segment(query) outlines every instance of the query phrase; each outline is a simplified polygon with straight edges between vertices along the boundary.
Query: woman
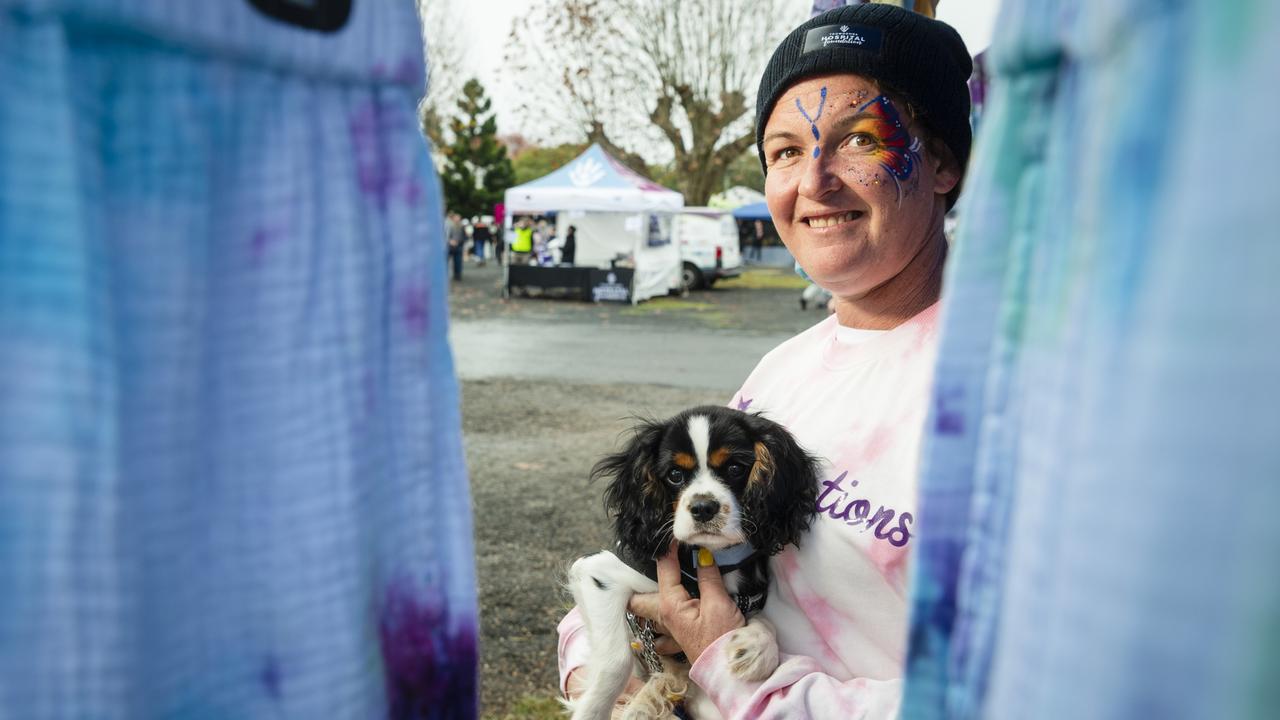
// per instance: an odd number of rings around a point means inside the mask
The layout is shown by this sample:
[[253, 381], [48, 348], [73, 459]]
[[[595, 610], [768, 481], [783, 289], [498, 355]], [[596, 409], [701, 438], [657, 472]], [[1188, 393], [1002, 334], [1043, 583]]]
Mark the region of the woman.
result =
[[[842, 7], [814, 18], [794, 30], [775, 51], [763, 75], [757, 99], [757, 146], [766, 175], [766, 200], [781, 239], [812, 280], [832, 294], [835, 314], [767, 354], [734, 398], [735, 408], [763, 413], [788, 427], [808, 449], [829, 461], [817, 504], [818, 515], [801, 548], [789, 547], [772, 559], [773, 582], [763, 615], [776, 626], [783, 662], [764, 682], [742, 682], [728, 671], [727, 636], [745, 621], [725, 592], [715, 565], [699, 568], [701, 599], [691, 599], [678, 583], [679, 571], [671, 554], [659, 561], [659, 594], [633, 598], [632, 611], [655, 620], [666, 635], [658, 650], [685, 653], [693, 664], [691, 676], [728, 718], [895, 717], [899, 708], [907, 632], [907, 562], [914, 526], [917, 461], [935, 355], [937, 307], [947, 249], [942, 220], [956, 198], [970, 146], [968, 79], [972, 63], [959, 35], [947, 25], [887, 4]], [[579, 621], [572, 613], [560, 624], [562, 675], [569, 693], [577, 687], [583, 647]]]

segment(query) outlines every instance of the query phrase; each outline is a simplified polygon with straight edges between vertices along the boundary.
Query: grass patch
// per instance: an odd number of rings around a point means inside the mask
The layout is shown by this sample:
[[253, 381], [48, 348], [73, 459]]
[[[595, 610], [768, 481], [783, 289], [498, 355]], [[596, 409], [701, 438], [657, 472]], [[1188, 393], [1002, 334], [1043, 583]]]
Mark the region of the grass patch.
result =
[[723, 310], [712, 303], [669, 297], [660, 297], [643, 302], [637, 305], [624, 308], [619, 313], [624, 316], [639, 317], [650, 317], [666, 315], [680, 315], [697, 320], [707, 326], [715, 328], [729, 328], [732, 324], [732, 320]]
[[769, 289], [802, 290], [809, 284], [788, 268], [761, 267], [746, 269], [738, 278], [724, 279], [717, 282], [717, 287], [740, 289]]
[[679, 312], [704, 312], [713, 310], [714, 306], [710, 303], [669, 297], [657, 297], [623, 309], [620, 314], [638, 316], [647, 315], [666, 311]]
[[527, 695], [520, 698], [513, 704], [508, 712], [502, 715], [488, 715], [485, 720], [565, 720], [566, 716], [563, 707], [555, 697], [542, 695]]

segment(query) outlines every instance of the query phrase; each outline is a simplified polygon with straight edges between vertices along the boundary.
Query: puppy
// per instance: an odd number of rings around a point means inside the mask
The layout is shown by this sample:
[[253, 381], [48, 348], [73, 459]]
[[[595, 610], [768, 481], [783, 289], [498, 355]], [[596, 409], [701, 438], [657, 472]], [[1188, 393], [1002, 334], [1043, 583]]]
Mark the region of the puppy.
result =
[[586, 624], [592, 654], [587, 664], [587, 690], [569, 706], [574, 720], [608, 719], [633, 672], [647, 683], [630, 699], [623, 718], [673, 718], [678, 705], [699, 720], [719, 715], [689, 681], [683, 656], [664, 658], [650, 651], [633, 656], [633, 629], [648, 631], [628, 617], [627, 607], [631, 594], [657, 591], [655, 559], [665, 553], [673, 538], [679, 541], [683, 585], [696, 597], [696, 554], [699, 547], [715, 552], [727, 589], [750, 622], [736, 632], [729, 645], [731, 668], [744, 679], [764, 679], [777, 667], [778, 652], [773, 630], [762, 618], [751, 619], [764, 605], [769, 581], [768, 559], [788, 544], [797, 544], [815, 514], [818, 463], [781, 426], [758, 415], [716, 406], [689, 409], [666, 421], [641, 422], [625, 449], [601, 460], [592, 470], [592, 479], [605, 478], [604, 505], [616, 532], [616, 554], [606, 551], [578, 559], [569, 572], [569, 586]]

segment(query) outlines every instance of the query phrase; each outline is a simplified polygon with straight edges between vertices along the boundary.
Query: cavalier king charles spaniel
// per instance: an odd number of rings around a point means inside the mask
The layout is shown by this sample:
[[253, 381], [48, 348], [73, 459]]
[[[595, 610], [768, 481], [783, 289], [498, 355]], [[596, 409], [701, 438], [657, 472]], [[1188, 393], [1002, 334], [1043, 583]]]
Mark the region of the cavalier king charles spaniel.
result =
[[616, 553], [605, 551], [576, 560], [571, 569], [568, 583], [585, 622], [591, 653], [586, 667], [587, 689], [577, 700], [567, 703], [574, 720], [608, 719], [633, 673], [647, 682], [627, 703], [624, 718], [673, 718], [678, 706], [699, 720], [720, 715], [690, 681], [684, 656], [662, 657], [652, 651], [652, 629], [628, 614], [628, 601], [633, 594], [657, 592], [655, 560], [678, 539], [683, 585], [697, 597], [696, 558], [699, 549], [713, 550], [728, 591], [748, 619], [748, 625], [735, 631], [728, 645], [730, 668], [746, 680], [764, 679], [778, 664], [778, 649], [772, 626], [755, 615], [764, 606], [769, 580], [768, 559], [789, 544], [797, 544], [815, 514], [818, 464], [783, 427], [761, 416], [714, 405], [689, 409], [666, 421], [641, 422], [626, 448], [601, 460], [593, 469], [591, 479], [607, 478], [603, 501], [616, 533]]

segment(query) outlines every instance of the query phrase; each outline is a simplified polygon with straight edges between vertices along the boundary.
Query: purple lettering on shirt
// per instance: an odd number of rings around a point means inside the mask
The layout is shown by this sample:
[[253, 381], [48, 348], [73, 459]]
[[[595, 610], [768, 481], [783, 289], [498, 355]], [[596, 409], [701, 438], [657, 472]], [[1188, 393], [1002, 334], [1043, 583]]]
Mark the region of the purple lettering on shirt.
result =
[[[874, 515], [870, 512], [874, 504], [867, 498], [852, 497], [849, 493], [859, 485], [859, 480], [849, 478], [847, 490], [844, 484], [849, 474], [846, 469], [834, 478], [821, 481], [822, 489], [815, 503], [815, 508], [818, 513], [851, 526], [864, 525], [863, 531], [873, 530], [876, 539], [887, 540], [896, 547], [906, 546], [911, 534], [908, 526], [915, 520], [910, 512], [900, 512], [880, 504]], [[897, 524], [891, 527], [895, 516], [899, 519]]]
[[817, 512], [822, 513], [827, 512], [835, 507], [836, 501], [828, 506], [824, 506], [825, 499], [834, 491], [844, 495], [844, 491], [840, 486], [841, 481], [848, 475], [846, 470], [833, 480], [823, 480], [822, 483], [824, 489], [816, 500], [816, 508]]

